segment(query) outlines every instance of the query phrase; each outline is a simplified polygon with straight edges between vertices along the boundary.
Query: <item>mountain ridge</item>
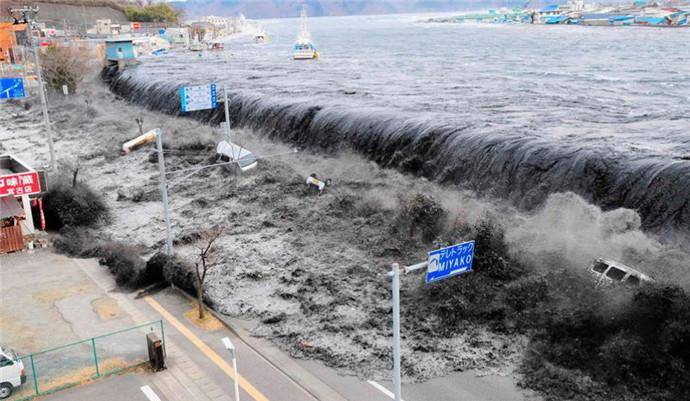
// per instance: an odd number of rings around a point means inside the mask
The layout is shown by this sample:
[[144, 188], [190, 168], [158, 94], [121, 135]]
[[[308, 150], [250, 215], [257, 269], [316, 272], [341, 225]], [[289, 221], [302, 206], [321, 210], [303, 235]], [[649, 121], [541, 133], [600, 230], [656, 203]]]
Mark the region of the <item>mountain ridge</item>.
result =
[[194, 18], [206, 15], [233, 16], [241, 13], [250, 18], [287, 18], [299, 16], [303, 3], [309, 16], [336, 16], [411, 13], [424, 12], [442, 12], [484, 9], [489, 8], [525, 6], [526, 3], [535, 6], [541, 5], [544, 1], [512, 0], [187, 0], [187, 1], [171, 3], [184, 11], [187, 18]]

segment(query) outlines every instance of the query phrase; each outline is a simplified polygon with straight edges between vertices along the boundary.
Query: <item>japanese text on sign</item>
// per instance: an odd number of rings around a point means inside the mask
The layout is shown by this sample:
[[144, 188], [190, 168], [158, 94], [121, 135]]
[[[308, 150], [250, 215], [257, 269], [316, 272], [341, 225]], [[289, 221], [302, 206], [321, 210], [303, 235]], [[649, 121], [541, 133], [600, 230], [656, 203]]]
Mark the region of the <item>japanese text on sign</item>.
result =
[[428, 253], [428, 263], [426, 281], [428, 283], [459, 274], [471, 271], [474, 252], [474, 241], [469, 241], [460, 244], [432, 251]]
[[41, 192], [39, 180], [38, 172], [29, 172], [10, 175], [0, 176], [0, 196], [11, 195], [15, 196], [36, 194]]

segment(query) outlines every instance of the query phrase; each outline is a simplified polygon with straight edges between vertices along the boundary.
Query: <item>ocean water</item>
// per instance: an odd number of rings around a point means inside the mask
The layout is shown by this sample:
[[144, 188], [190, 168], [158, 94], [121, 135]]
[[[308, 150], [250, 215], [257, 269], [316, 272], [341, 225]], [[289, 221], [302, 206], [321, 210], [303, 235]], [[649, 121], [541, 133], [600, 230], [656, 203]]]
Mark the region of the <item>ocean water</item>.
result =
[[[552, 192], [573, 191], [606, 208], [627, 207], [639, 211], [646, 227], [660, 233], [690, 229], [690, 29], [617, 28], [566, 26], [451, 24], [421, 22], [430, 16], [407, 15], [310, 18], [309, 27], [320, 56], [318, 61], [293, 61], [289, 52], [300, 25], [297, 19], [266, 20], [261, 23], [273, 40], [267, 44], [255, 45], [250, 37], [229, 39], [224, 52], [184, 53], [142, 57], [142, 64], [115, 76], [112, 89], [134, 101], [172, 113], [178, 112], [177, 86], [211, 82], [228, 86], [234, 123], [253, 127], [277, 138], [316, 148], [352, 147], [385, 166], [394, 167], [454, 185], [460, 185], [509, 199], [522, 208], [535, 208]], [[223, 118], [218, 111], [193, 115], [216, 123]]]

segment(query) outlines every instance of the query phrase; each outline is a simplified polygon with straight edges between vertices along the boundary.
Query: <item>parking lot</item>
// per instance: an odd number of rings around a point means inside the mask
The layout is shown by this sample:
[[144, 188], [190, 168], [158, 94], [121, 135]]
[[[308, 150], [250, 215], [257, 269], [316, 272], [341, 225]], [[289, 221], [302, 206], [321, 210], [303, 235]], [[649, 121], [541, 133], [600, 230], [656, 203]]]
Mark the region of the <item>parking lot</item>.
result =
[[[0, 346], [13, 349], [20, 356], [34, 355], [31, 359], [23, 358], [27, 383], [15, 390], [10, 400], [19, 399], [35, 393], [37, 384], [41, 391], [46, 391], [86, 380], [93, 376], [124, 368], [143, 360], [146, 356], [146, 345], [142, 331], [133, 330], [114, 336], [99, 338], [91, 343], [88, 339], [136, 326], [134, 322], [118, 303], [84, 273], [81, 263], [100, 270], [95, 260], [74, 260], [47, 250], [37, 250], [32, 253], [18, 253], [0, 256]], [[55, 349], [69, 344], [73, 344], [66, 347]]]

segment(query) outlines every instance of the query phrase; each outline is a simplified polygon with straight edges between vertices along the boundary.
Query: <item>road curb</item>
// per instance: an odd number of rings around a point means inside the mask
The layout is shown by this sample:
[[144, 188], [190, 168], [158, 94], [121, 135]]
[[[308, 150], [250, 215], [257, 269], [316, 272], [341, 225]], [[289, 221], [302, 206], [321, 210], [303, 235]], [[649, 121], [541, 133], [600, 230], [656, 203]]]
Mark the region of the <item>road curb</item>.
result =
[[[292, 358], [271, 344], [262, 344], [262, 342], [269, 342], [251, 336], [246, 329], [242, 327], [241, 321], [225, 316], [206, 305], [206, 310], [219, 320], [222, 324], [268, 363], [272, 365], [284, 375], [307, 393], [317, 400], [322, 401], [349, 401], [343, 396], [303, 367], [292, 360]], [[177, 287], [174, 287], [175, 291], [191, 301], [196, 302], [194, 298]]]

